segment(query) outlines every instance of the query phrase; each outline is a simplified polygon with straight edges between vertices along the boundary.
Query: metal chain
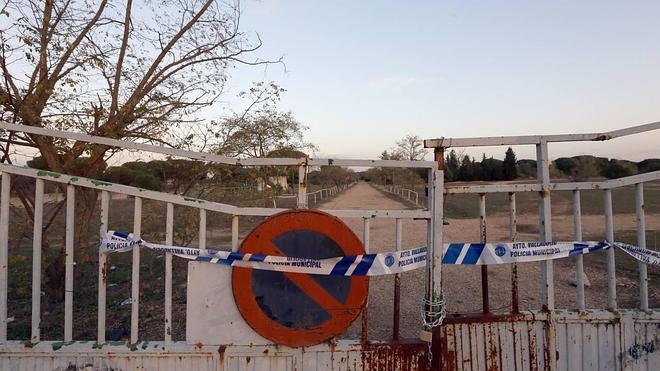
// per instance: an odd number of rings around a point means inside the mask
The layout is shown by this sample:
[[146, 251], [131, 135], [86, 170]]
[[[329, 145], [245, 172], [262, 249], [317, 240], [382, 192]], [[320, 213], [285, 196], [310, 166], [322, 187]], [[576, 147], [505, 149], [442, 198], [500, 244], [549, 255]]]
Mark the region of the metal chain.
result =
[[[435, 297], [431, 299], [423, 298], [422, 301], [423, 306], [422, 311], [422, 320], [424, 329], [432, 333], [433, 328], [441, 325], [446, 315], [446, 303], [443, 294], [441, 293], [439, 298]], [[428, 342], [427, 359], [427, 365], [429, 370], [431, 369], [433, 357], [432, 348], [432, 341]]]

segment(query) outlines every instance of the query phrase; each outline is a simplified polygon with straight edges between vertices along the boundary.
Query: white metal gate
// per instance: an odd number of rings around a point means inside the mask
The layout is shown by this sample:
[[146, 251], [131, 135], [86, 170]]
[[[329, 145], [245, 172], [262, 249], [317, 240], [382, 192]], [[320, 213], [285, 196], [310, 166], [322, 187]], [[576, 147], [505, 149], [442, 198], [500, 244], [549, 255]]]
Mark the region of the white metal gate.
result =
[[[133, 233], [140, 235], [143, 200], [154, 200], [167, 204], [166, 243], [172, 243], [175, 204], [199, 209], [200, 236], [205, 236], [207, 213], [217, 212], [232, 215], [231, 250], [236, 251], [239, 244], [238, 227], [242, 216], [269, 216], [284, 209], [242, 207], [212, 202], [0, 163], [2, 174], [0, 201], [0, 369], [165, 369], [252, 370], [397, 369], [427, 369], [427, 349], [425, 343], [398, 341], [398, 328], [391, 343], [369, 341], [368, 306], [363, 312], [362, 339], [340, 340], [305, 348], [290, 348], [262, 341], [237, 317], [233, 318], [235, 325], [228, 327], [239, 341], [221, 344], [195, 342], [191, 333], [187, 341], [172, 341], [172, 255], [165, 256], [164, 299], [165, 316], [162, 341], [142, 341], [139, 332], [139, 249], [133, 249], [130, 341], [118, 343], [106, 340], [106, 291], [108, 266], [105, 254], [99, 254], [97, 332], [96, 341], [76, 341], [72, 335], [74, 248], [73, 223], [75, 187], [95, 189], [101, 192], [101, 233], [108, 229], [108, 211], [111, 206], [111, 193], [135, 197]], [[242, 166], [295, 166], [299, 167], [298, 207], [306, 207], [309, 201], [305, 181], [308, 166], [345, 166], [423, 168], [429, 172], [428, 196], [425, 210], [323, 210], [338, 217], [362, 219], [364, 248], [369, 251], [370, 222], [376, 217], [395, 220], [397, 237], [401, 234], [400, 220], [422, 219], [427, 221], [427, 242], [434, 259], [429, 259], [427, 293], [429, 297], [440, 294], [443, 206], [443, 194], [479, 193], [484, 231], [486, 194], [509, 193], [512, 237], [516, 228], [515, 194], [519, 192], [539, 193], [540, 240], [552, 241], [550, 198], [551, 192], [570, 191], [574, 195], [575, 239], [581, 241], [580, 189], [603, 189], [608, 241], [614, 241], [611, 189], [634, 184], [637, 191], [638, 246], [645, 246], [644, 235], [643, 183], [660, 179], [660, 171], [608, 181], [576, 183], [551, 183], [548, 171], [549, 162], [547, 148], [549, 142], [605, 140], [660, 128], [657, 123], [606, 133], [570, 135], [428, 140], [427, 146], [436, 148], [436, 161], [345, 160], [341, 159], [237, 159], [19, 125], [0, 123], [1, 129], [103, 144], [117, 147]], [[652, 369], [660, 360], [660, 310], [648, 307], [648, 280], [645, 264], [639, 265], [640, 309], [631, 311], [617, 310], [614, 250], [608, 250], [608, 309], [585, 309], [581, 256], [576, 260], [578, 307], [571, 310], [554, 308], [553, 262], [540, 263], [544, 281], [541, 289], [544, 307], [534, 311], [518, 311], [508, 314], [455, 315], [434, 331], [434, 368], [457, 369]], [[35, 209], [33, 287], [41, 286], [41, 222], [45, 182], [65, 184], [67, 189], [66, 288], [62, 341], [41, 341], [40, 336], [40, 291], [35, 289], [32, 298], [32, 330], [30, 339], [7, 339], [7, 287], [9, 208], [10, 187], [13, 175], [35, 178]], [[443, 184], [443, 150], [449, 147], [533, 144], [537, 149], [538, 182], [531, 184], [503, 184], [456, 186]], [[194, 316], [188, 312], [188, 330], [201, 327], [193, 321], [213, 319]], [[228, 275], [219, 274], [217, 286], [227, 288], [230, 284]], [[231, 310], [232, 302], [224, 302], [224, 310]], [[205, 238], [200, 238], [200, 248], [205, 248]], [[484, 305], [488, 302], [488, 292], [484, 290]], [[189, 302], [198, 296], [189, 292]], [[392, 299], [395, 306], [399, 299], [398, 294]], [[413, 192], [404, 192], [410, 200]]]

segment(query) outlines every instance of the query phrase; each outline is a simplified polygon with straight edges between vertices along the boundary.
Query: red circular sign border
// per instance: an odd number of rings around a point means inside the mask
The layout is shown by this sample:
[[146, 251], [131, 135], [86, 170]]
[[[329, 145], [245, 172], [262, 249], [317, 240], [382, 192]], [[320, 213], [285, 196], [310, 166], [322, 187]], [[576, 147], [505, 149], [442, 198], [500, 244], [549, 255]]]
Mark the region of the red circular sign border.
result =
[[[234, 267], [232, 271], [232, 289], [236, 304], [241, 314], [250, 327], [262, 336], [276, 343], [295, 347], [315, 345], [341, 334], [359, 315], [367, 300], [369, 279], [365, 276], [351, 276], [351, 288], [343, 306], [336, 309], [324, 307], [330, 314], [331, 318], [319, 326], [303, 329], [294, 329], [284, 326], [265, 315], [259, 306], [252, 291], [252, 268]], [[357, 255], [365, 253], [361, 240], [338, 218], [326, 213], [315, 210], [289, 210], [269, 217], [252, 230], [241, 245], [240, 253], [259, 253], [269, 255], [284, 255], [279, 253], [264, 252], [262, 245], [265, 238], [270, 242], [273, 238], [287, 231], [300, 230], [312, 230], [323, 234], [332, 239], [343, 251], [345, 255]], [[308, 274], [296, 273], [284, 273], [288, 276], [308, 281], [313, 280]]]

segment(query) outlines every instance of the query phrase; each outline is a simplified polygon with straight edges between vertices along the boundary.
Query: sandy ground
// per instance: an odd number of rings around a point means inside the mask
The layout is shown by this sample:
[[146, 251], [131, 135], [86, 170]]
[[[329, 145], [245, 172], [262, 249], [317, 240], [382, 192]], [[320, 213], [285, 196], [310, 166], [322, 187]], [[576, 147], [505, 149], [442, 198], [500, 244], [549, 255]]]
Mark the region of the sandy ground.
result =
[[[481, 312], [481, 290], [480, 267], [444, 265], [443, 270], [443, 289], [448, 302], [448, 312]], [[369, 314], [369, 339], [374, 340], [389, 340], [392, 335], [394, 276], [371, 277], [368, 308]], [[401, 337], [406, 338], [416, 338], [421, 325], [421, 300], [424, 290], [425, 274], [424, 269], [401, 274]], [[412, 204], [400, 202], [366, 183], [361, 182], [320, 207], [332, 209], [410, 209]], [[489, 266], [489, 287], [490, 307], [492, 312], [508, 312], [511, 307], [511, 270], [509, 265]], [[575, 308], [576, 289], [569, 283], [575, 275], [574, 259], [561, 259], [554, 262], [555, 299], [557, 308]], [[540, 309], [540, 272], [539, 263], [519, 264], [519, 293], [521, 309]], [[588, 256], [585, 260], [585, 271], [592, 285], [584, 290], [588, 308], [606, 308], [606, 272], [598, 267], [590, 266]], [[394, 251], [395, 247], [394, 219], [376, 219], [371, 221], [370, 252]], [[444, 242], [470, 242], [479, 241], [479, 221], [475, 219], [452, 219], [444, 228]], [[404, 220], [403, 225], [403, 249], [426, 245], [426, 221]], [[621, 307], [634, 307], [637, 303], [638, 288], [636, 279], [619, 274], [617, 278], [618, 299]], [[509, 237], [509, 215], [499, 214], [487, 217], [488, 241], [506, 241]], [[554, 240], [572, 240], [573, 226], [572, 217], [560, 215], [553, 218]], [[518, 237], [519, 241], [537, 241], [536, 227], [538, 215], [518, 215], [521, 232]], [[604, 217], [591, 215], [582, 217], [583, 231], [604, 234]], [[634, 229], [635, 224], [634, 215], [616, 215], [614, 227], [618, 230]], [[650, 304], [660, 305], [660, 286], [651, 281], [649, 285]], [[362, 236], [363, 220], [351, 218], [343, 220], [358, 236]], [[345, 334], [346, 338], [359, 338], [361, 322], [358, 318]], [[657, 229], [660, 225], [660, 215], [646, 215], [647, 229]]]

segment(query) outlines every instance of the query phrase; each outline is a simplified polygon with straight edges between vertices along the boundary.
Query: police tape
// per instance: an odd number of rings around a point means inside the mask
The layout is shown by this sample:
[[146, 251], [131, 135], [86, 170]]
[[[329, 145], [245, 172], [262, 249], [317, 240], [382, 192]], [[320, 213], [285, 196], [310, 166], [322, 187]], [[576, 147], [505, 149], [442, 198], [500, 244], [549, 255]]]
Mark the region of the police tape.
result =
[[136, 247], [145, 247], [159, 253], [170, 253], [180, 257], [192, 260], [239, 267], [273, 271], [340, 276], [373, 276], [400, 273], [426, 267], [427, 249], [424, 247], [390, 253], [368, 254], [319, 259], [277, 256], [223, 251], [210, 249], [204, 250], [196, 248], [182, 247], [156, 244], [137, 239], [130, 233], [118, 231], [109, 231], [101, 238], [101, 250], [107, 252], [122, 252], [129, 251]]
[[548, 260], [586, 254], [608, 249], [614, 247], [619, 248], [637, 260], [644, 263], [660, 267], [660, 253], [655, 251], [636, 246], [618, 242], [610, 243], [606, 242], [589, 241], [585, 242], [522, 242], [500, 243], [456, 243], [445, 245], [441, 264], [480, 265], [502, 264]]
[[[106, 252], [120, 252], [132, 250], [135, 246], [148, 248], [158, 253], [169, 253], [192, 260], [232, 266], [274, 271], [327, 275], [350, 276], [374, 276], [405, 272], [425, 267], [427, 259], [427, 248], [423, 247], [389, 253], [368, 254], [321, 259], [275, 256], [224, 251], [220, 250], [191, 248], [150, 243], [136, 238], [130, 233], [118, 231], [109, 231], [101, 239], [101, 249]], [[591, 253], [615, 247], [619, 248], [640, 262], [660, 267], [660, 253], [655, 251], [619, 242], [611, 243], [605, 242], [589, 241], [587, 242], [523, 242], [501, 243], [453, 243], [444, 246], [442, 264], [475, 265], [507, 264], [521, 262], [530, 262], [555, 259]]]

